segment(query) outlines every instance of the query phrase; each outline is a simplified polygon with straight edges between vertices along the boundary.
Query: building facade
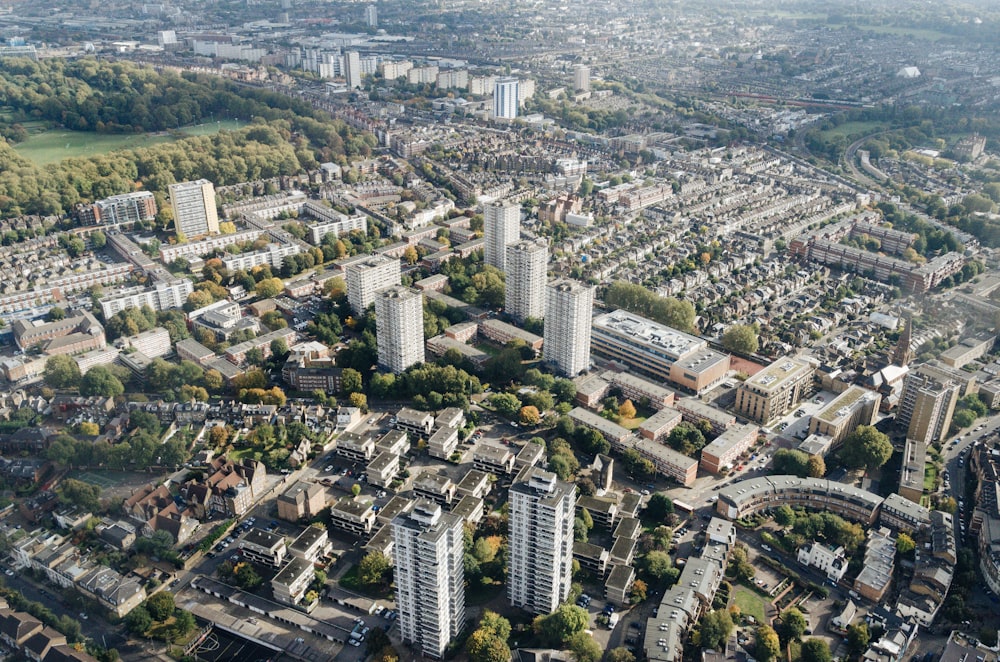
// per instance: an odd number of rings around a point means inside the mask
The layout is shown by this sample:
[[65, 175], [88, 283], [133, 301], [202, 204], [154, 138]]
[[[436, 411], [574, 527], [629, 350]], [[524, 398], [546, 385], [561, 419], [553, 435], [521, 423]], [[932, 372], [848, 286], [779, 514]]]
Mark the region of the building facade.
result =
[[380, 292], [375, 299], [377, 347], [379, 366], [398, 374], [413, 365], [424, 361], [423, 323], [423, 298], [420, 292], [411, 288], [396, 286]]
[[542, 319], [545, 315], [545, 286], [547, 278], [548, 248], [545, 239], [523, 240], [506, 247], [505, 311], [516, 320], [523, 323], [527, 318]]
[[493, 117], [500, 119], [506, 119], [511, 120], [516, 118], [518, 114], [519, 102], [519, 80], [515, 77], [501, 77], [496, 80], [493, 92]]
[[571, 583], [573, 542], [573, 528], [575, 513], [575, 487], [556, 478], [555, 474], [534, 468], [510, 488], [510, 506], [507, 593], [511, 604], [535, 614], [550, 614], [568, 597]]
[[546, 316], [544, 330], [543, 357], [549, 363], [562, 375], [572, 377], [589, 368], [591, 361], [590, 355], [592, 315], [594, 294], [593, 287], [576, 281], [561, 279], [548, 284], [546, 290]]
[[952, 380], [942, 380], [917, 372], [911, 372], [905, 377], [896, 419], [898, 424], [907, 426], [907, 437], [928, 444], [938, 441], [943, 441], [947, 435], [959, 396], [959, 386]]
[[517, 242], [520, 237], [520, 206], [514, 203], [499, 201], [484, 205], [484, 262], [506, 272], [506, 252], [508, 246]]
[[174, 184], [169, 186], [169, 193], [174, 216], [176, 232], [189, 239], [202, 235], [219, 233], [219, 223], [215, 198], [214, 185], [206, 179]]
[[746, 380], [737, 390], [736, 409], [738, 413], [758, 423], [765, 424], [789, 411], [811, 392], [814, 370], [814, 364], [803, 360], [787, 357], [779, 359], [763, 370]]
[[465, 623], [463, 520], [445, 511], [437, 503], [420, 499], [409, 513], [399, 515], [392, 520], [393, 556], [395, 567], [396, 599], [399, 616], [401, 639], [424, 655], [440, 660], [451, 641], [459, 634]]
[[345, 269], [345, 277], [347, 288], [348, 300], [355, 313], [361, 315], [374, 301], [378, 292], [389, 287], [400, 285], [401, 281], [401, 269], [399, 260], [381, 255], [373, 254], [363, 260], [347, 265]]

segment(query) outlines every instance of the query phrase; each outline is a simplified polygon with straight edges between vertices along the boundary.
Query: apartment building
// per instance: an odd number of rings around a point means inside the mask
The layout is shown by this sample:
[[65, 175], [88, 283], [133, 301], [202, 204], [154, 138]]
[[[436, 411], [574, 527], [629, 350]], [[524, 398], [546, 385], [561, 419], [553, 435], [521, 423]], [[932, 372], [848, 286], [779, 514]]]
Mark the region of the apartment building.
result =
[[199, 180], [173, 184], [169, 186], [169, 192], [177, 234], [190, 239], [207, 234], [219, 234], [219, 223], [215, 198], [214, 184], [205, 179]]
[[420, 499], [409, 513], [399, 515], [392, 520], [393, 556], [395, 567], [396, 602], [399, 613], [400, 633], [402, 640], [421, 654], [440, 660], [450, 643], [465, 626], [463, 519], [446, 512], [437, 503]]
[[401, 281], [400, 262], [396, 259], [376, 254], [362, 258], [345, 266], [345, 271], [348, 299], [352, 309], [357, 314], [363, 314], [366, 309], [375, 302], [376, 294], [380, 291], [387, 288], [400, 285]]
[[191, 280], [179, 278], [165, 281], [158, 281], [150, 287], [139, 286], [121, 289], [110, 293], [101, 299], [102, 312], [106, 320], [122, 310], [130, 308], [140, 308], [147, 305], [155, 311], [159, 311], [182, 307], [193, 290], [193, 284]]
[[377, 293], [375, 297], [378, 364], [382, 368], [398, 374], [413, 365], [424, 361], [423, 306], [423, 297], [420, 291], [402, 286], [393, 286]]
[[953, 380], [941, 380], [914, 370], [904, 378], [903, 388], [898, 407], [896, 418], [898, 424], [907, 428], [907, 438], [921, 441], [926, 444], [943, 441], [948, 433], [959, 396], [959, 386]]
[[700, 463], [701, 468], [712, 473], [719, 473], [722, 469], [733, 467], [739, 457], [745, 453], [756, 441], [760, 430], [756, 425], [748, 424], [735, 426], [728, 429], [702, 449]]
[[547, 284], [546, 305], [546, 316], [544, 328], [543, 358], [560, 374], [567, 377], [574, 377], [590, 367], [590, 360], [594, 291], [593, 287], [568, 279], [561, 279]]
[[510, 489], [510, 502], [507, 593], [511, 604], [535, 614], [550, 614], [568, 597], [571, 583], [573, 552], [573, 529], [576, 495], [575, 487], [560, 480], [552, 473], [532, 467]]
[[88, 205], [80, 205], [77, 210], [77, 217], [82, 225], [114, 225], [153, 220], [158, 212], [157, 207], [153, 194], [148, 191], [140, 191], [131, 193], [113, 196], [100, 200]]
[[777, 360], [763, 370], [744, 381], [737, 390], [735, 407], [738, 413], [761, 424], [766, 424], [791, 410], [804, 398], [809, 396], [812, 390], [815, 364], [808, 360], [786, 357]]
[[529, 318], [544, 319], [546, 298], [545, 287], [547, 279], [548, 249], [547, 242], [543, 239], [519, 241], [506, 247], [505, 311], [516, 320], [522, 323]]
[[881, 401], [881, 397], [878, 393], [853, 385], [829, 403], [819, 412], [811, 417], [808, 430], [810, 434], [821, 434], [831, 437], [837, 445], [860, 425], [874, 425]]

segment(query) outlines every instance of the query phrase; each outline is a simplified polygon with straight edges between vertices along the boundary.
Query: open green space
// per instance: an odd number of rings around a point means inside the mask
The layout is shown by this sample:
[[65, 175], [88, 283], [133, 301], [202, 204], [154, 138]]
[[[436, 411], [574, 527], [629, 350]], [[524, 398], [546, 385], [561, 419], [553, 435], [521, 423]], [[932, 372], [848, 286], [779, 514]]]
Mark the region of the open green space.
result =
[[742, 614], [752, 616], [760, 624], [766, 623], [766, 604], [765, 600], [761, 595], [745, 586], [738, 585], [733, 588], [732, 602], [739, 607]]
[[918, 39], [933, 41], [949, 38], [952, 36], [945, 33], [930, 29], [887, 26], [871, 25], [857, 25], [856, 28], [871, 32], [901, 36], [909, 36]]
[[864, 135], [874, 133], [885, 128], [886, 124], [876, 121], [849, 121], [831, 129], [820, 132], [824, 139], [828, 139], [840, 136], [847, 137], [857, 135]]
[[184, 137], [202, 135], [211, 135], [223, 129], [231, 130], [247, 125], [236, 120], [226, 120], [181, 128], [179, 131], [167, 133], [123, 134], [101, 134], [90, 132], [73, 131], [60, 128], [48, 129], [31, 134], [24, 142], [15, 145], [15, 150], [21, 155], [39, 165], [56, 163], [66, 158], [95, 156], [116, 150], [140, 148], [177, 140]]
[[933, 464], [928, 462], [925, 466], [925, 474], [923, 484], [923, 488], [924, 492], [933, 492], [935, 488], [938, 471], [936, 466]]
[[119, 484], [119, 480], [110, 476], [103, 475], [87, 471], [83, 471], [78, 473], [74, 478], [78, 480], [92, 484], [102, 488], [109, 488]]

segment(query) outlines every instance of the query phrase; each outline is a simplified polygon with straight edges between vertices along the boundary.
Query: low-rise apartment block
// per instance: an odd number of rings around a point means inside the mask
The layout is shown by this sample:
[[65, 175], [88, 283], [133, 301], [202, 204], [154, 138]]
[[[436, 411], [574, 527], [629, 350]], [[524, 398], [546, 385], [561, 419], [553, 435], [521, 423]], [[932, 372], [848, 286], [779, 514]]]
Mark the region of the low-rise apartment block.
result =
[[712, 473], [718, 473], [725, 468], [731, 468], [739, 457], [744, 453], [756, 442], [759, 432], [759, 428], [751, 424], [730, 427], [702, 449], [700, 464], [701, 468]]
[[788, 357], [779, 359], [763, 370], [744, 381], [737, 390], [736, 401], [736, 409], [738, 413], [761, 424], [766, 424], [778, 417], [785, 414], [811, 393], [815, 366], [811, 361]]
[[881, 397], [878, 393], [856, 386], [851, 386], [828, 404], [819, 412], [811, 417], [809, 427], [809, 434], [822, 434], [833, 438], [835, 444], [839, 444], [848, 435], [861, 425], [873, 425], [881, 402]]
[[366, 501], [348, 498], [344, 498], [333, 503], [330, 509], [331, 525], [339, 529], [361, 537], [365, 537], [372, 532], [375, 522], [376, 515], [371, 503]]

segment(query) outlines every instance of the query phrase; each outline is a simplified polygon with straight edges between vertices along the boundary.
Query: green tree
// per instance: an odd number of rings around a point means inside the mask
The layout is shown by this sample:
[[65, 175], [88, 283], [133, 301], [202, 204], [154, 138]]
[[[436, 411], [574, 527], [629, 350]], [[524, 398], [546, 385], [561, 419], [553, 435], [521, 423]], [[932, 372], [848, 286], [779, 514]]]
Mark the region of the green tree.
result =
[[782, 633], [785, 640], [792, 641], [801, 639], [807, 627], [807, 621], [801, 612], [795, 608], [790, 608], [783, 613], [780, 618]]
[[912, 537], [905, 533], [902, 532], [898, 534], [896, 541], [896, 549], [899, 554], [908, 554], [914, 551], [916, 547], [915, 542]]
[[767, 625], [762, 625], [757, 628], [755, 639], [755, 651], [756, 659], [762, 662], [771, 662], [779, 656], [781, 652], [781, 644], [777, 632], [771, 627]]
[[122, 384], [106, 366], [95, 366], [88, 371], [81, 380], [80, 385], [80, 394], [86, 396], [95, 396], [114, 397], [124, 394], [124, 387]]
[[361, 493], [362, 489], [360, 485], [356, 483], [354, 484], [353, 484], [351, 488], [351, 492], [354, 497], [356, 497]]
[[358, 576], [359, 580], [363, 585], [372, 586], [376, 586], [385, 584], [389, 573], [391, 569], [391, 564], [388, 560], [381, 552], [374, 551], [367, 554], [360, 562], [358, 568]]
[[887, 436], [872, 426], [859, 426], [845, 438], [840, 453], [840, 458], [847, 466], [855, 468], [877, 469], [884, 465], [891, 457], [893, 448]]
[[53, 388], [66, 389], [79, 387], [81, 380], [81, 373], [78, 364], [69, 355], [57, 355], [47, 358], [45, 365], [43, 379], [47, 385]]
[[151, 617], [156, 621], [164, 621], [174, 614], [175, 604], [173, 594], [168, 591], [160, 591], [149, 597], [145, 602], [145, 606]]
[[128, 613], [125, 619], [127, 629], [133, 634], [141, 636], [145, 634], [153, 625], [153, 619], [146, 607], [141, 604]]
[[512, 416], [519, 412], [521, 406], [521, 402], [515, 395], [507, 393], [495, 393], [490, 396], [489, 402], [501, 415]]
[[700, 624], [700, 644], [703, 649], [721, 650], [732, 633], [735, 626], [729, 611], [722, 609], [707, 612], [702, 618]]
[[519, 420], [522, 425], [531, 426], [537, 425], [541, 421], [540, 413], [536, 407], [532, 406], [523, 406], [519, 412]]
[[954, 412], [952, 420], [952, 427], [955, 429], [962, 429], [970, 427], [976, 421], [976, 416], [974, 412], [968, 409], [959, 409]]
[[573, 634], [566, 642], [566, 646], [572, 653], [575, 662], [600, 662], [604, 651], [588, 633], [580, 631]]
[[608, 651], [608, 662], [635, 662], [636, 658], [631, 651], [624, 647], [619, 647]]
[[279, 278], [273, 277], [264, 279], [257, 283], [255, 287], [255, 291], [258, 296], [264, 298], [272, 298], [280, 294], [284, 288], [284, 282]]
[[804, 477], [808, 475], [809, 456], [805, 453], [796, 449], [779, 449], [774, 453], [773, 460], [773, 469], [775, 474], [789, 474]]
[[106, 244], [106, 235], [101, 231], [96, 231], [90, 234], [89, 240], [92, 246], [95, 250], [99, 250], [103, 248]]
[[583, 609], [575, 605], [563, 604], [554, 612], [546, 616], [537, 617], [534, 623], [534, 629], [546, 646], [559, 647], [569, 640], [573, 635], [586, 629], [589, 619], [587, 612]]
[[650, 578], [659, 581], [667, 577], [672, 567], [672, 563], [669, 554], [663, 551], [650, 551], [643, 558], [641, 564], [644, 571]]
[[871, 637], [867, 623], [862, 622], [858, 624], [852, 624], [847, 629], [847, 641], [849, 650], [852, 655], [859, 655], [863, 653], [867, 650]]
[[826, 467], [824, 459], [822, 456], [814, 454], [809, 456], [807, 463], [806, 472], [809, 477], [820, 478], [824, 476], [826, 472]]
[[791, 507], [787, 505], [780, 505], [774, 512], [774, 520], [779, 526], [786, 527], [792, 526], [795, 522], [795, 514]]
[[722, 345], [729, 351], [737, 354], [750, 355], [755, 354], [759, 348], [758, 330], [756, 325], [735, 324], [729, 327], [722, 335], [720, 339]]
[[358, 371], [352, 368], [345, 368], [341, 375], [341, 389], [344, 395], [348, 395], [362, 391], [362, 374]]
[[832, 662], [832, 655], [829, 646], [826, 641], [818, 638], [810, 638], [802, 643], [801, 650], [801, 662]]
[[84, 509], [93, 512], [100, 510], [100, 497], [101, 491], [100, 487], [81, 481], [70, 478], [63, 481], [57, 490], [57, 493], [62, 503], [67, 504], [77, 505]]
[[674, 505], [672, 500], [665, 494], [657, 492], [650, 496], [645, 512], [646, 516], [656, 522], [664, 522], [668, 516], [674, 513]]
[[173, 625], [174, 635], [175, 638], [183, 638], [195, 629], [196, 623], [193, 615], [189, 612], [182, 609], [177, 609], [175, 617], [175, 621]]

